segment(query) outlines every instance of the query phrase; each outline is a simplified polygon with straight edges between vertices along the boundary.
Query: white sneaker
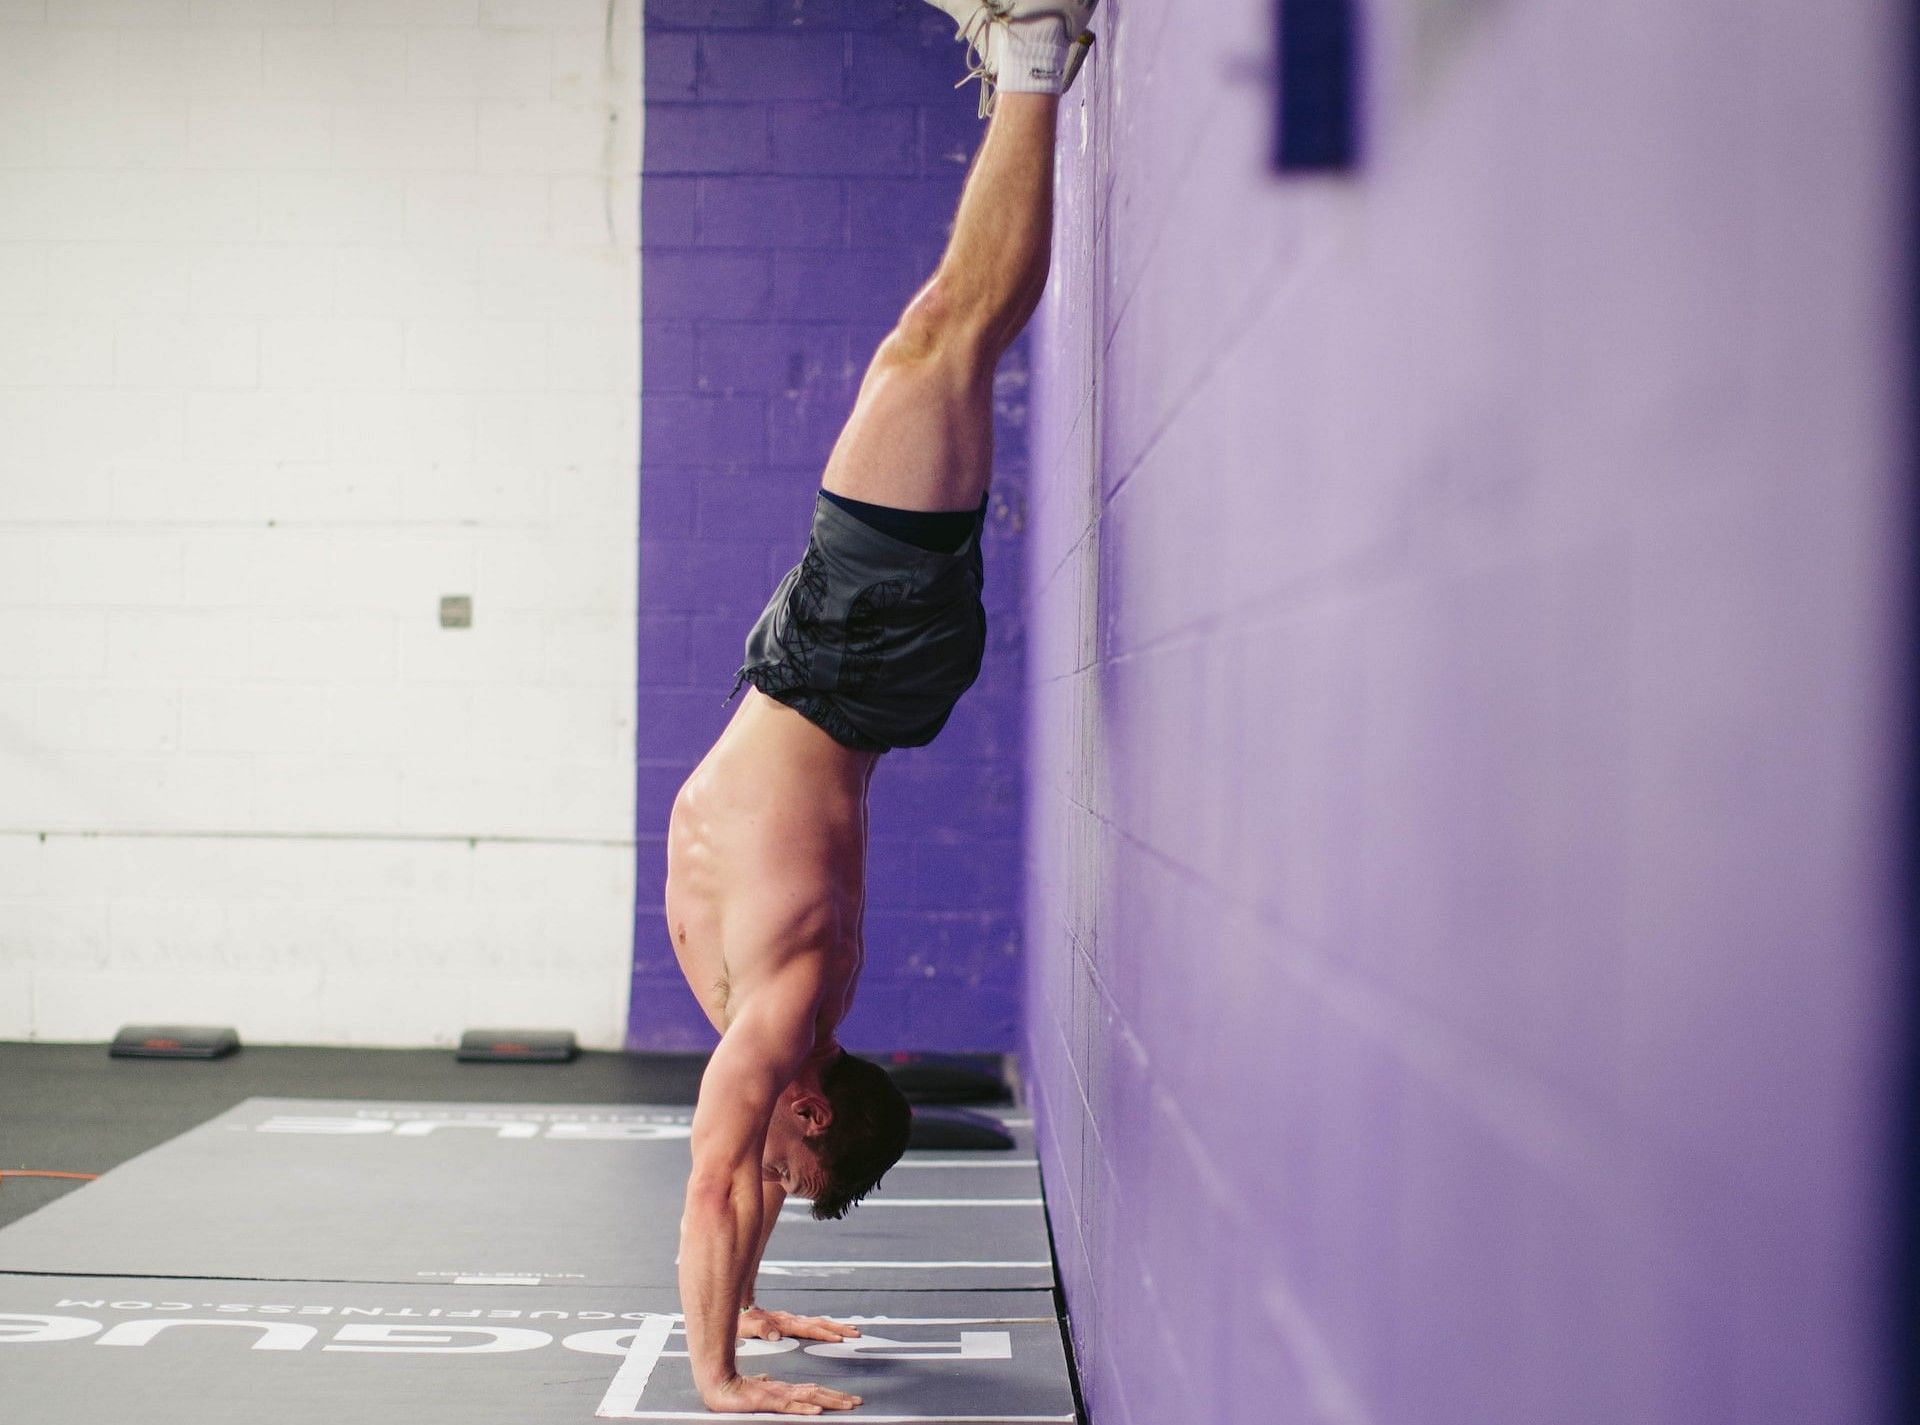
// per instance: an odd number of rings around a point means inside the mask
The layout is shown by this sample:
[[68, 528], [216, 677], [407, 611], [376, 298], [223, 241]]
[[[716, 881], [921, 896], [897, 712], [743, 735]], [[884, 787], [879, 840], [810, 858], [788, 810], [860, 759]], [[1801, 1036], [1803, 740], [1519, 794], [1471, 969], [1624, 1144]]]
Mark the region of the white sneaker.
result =
[[1057, 24], [1062, 43], [1072, 43], [1088, 33], [1088, 24], [1099, 0], [1000, 0], [997, 7], [1000, 16], [1009, 24]]
[[1062, 56], [1058, 70], [1034, 68], [1020, 87], [1062, 94], [1071, 88], [1095, 40], [1087, 25], [1099, 0], [927, 0], [957, 21], [957, 36], [968, 44], [971, 69], [955, 87], [977, 80], [981, 83], [979, 115], [991, 115], [1009, 45], [1022, 51], [1057, 49]]

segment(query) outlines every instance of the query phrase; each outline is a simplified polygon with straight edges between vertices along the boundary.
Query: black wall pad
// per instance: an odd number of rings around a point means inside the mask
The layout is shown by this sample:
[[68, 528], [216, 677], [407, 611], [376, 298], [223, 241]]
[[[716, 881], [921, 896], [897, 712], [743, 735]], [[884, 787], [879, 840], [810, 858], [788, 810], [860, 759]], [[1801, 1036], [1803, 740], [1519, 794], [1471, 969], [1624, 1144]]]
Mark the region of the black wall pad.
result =
[[[197, 1279], [114, 1279], [0, 1275], [0, 1398], [15, 1425], [68, 1425], [75, 1421], [137, 1418], [145, 1425], [517, 1425], [585, 1425], [594, 1420], [759, 1419], [706, 1414], [694, 1390], [672, 1292], [538, 1287], [469, 1288]], [[852, 1314], [865, 1336], [856, 1346], [823, 1350], [800, 1342], [757, 1343], [743, 1370], [829, 1384], [864, 1396], [849, 1422], [1058, 1422], [1075, 1419], [1064, 1354], [1047, 1292], [872, 1294]], [[846, 1311], [844, 1298], [796, 1293], [782, 1303], [807, 1314]]]
[[1350, 169], [1356, 164], [1360, 148], [1362, 11], [1356, 0], [1277, 0], [1276, 129], [1274, 137], [1274, 166], [1281, 171], [1334, 171]]
[[[652, 1106], [405, 1103], [341, 1100], [251, 1099], [0, 1230], [0, 1272], [474, 1284], [503, 1279], [594, 1287], [673, 1288], [679, 1209], [689, 1164], [690, 1109]], [[795, 1287], [852, 1292], [1046, 1289], [1054, 1282], [1030, 1126], [1021, 1118], [1008, 1120], [1018, 1146], [1009, 1154], [910, 1153], [844, 1222], [817, 1223], [791, 1203], [769, 1246], [764, 1272]]]

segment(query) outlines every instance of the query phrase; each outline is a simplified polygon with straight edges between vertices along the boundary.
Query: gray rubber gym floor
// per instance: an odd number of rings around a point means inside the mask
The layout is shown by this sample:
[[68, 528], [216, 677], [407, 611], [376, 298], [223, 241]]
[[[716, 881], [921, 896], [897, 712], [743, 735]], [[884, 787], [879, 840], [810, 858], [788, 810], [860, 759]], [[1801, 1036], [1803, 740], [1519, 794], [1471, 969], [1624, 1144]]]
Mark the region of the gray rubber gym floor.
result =
[[[29, 1425], [130, 1409], [160, 1425], [254, 1421], [470, 1422], [712, 1419], [693, 1392], [677, 1316], [673, 1261], [696, 1063], [593, 1055], [566, 1066], [451, 1066], [451, 1056], [252, 1049], [216, 1064], [109, 1062], [100, 1046], [0, 1046], [0, 1166], [107, 1172], [91, 1185], [8, 1179], [1, 1202], [0, 1300], [0, 1416]], [[912, 1152], [844, 1223], [817, 1223], [790, 1204], [768, 1249], [760, 1298], [772, 1306], [861, 1320], [865, 1335], [850, 1346], [760, 1342], [743, 1368], [845, 1386], [866, 1398], [855, 1421], [1074, 1421], [1030, 1126], [1011, 1108], [1012, 1152]]]

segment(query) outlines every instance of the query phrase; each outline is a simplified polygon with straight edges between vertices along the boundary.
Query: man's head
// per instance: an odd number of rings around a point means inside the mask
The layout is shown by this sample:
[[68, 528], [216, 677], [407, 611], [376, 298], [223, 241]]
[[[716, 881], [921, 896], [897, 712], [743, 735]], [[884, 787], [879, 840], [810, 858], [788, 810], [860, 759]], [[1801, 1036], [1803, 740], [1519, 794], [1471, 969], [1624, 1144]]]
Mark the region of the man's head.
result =
[[906, 1149], [911, 1115], [908, 1103], [880, 1067], [843, 1051], [816, 1075], [805, 1074], [783, 1093], [769, 1125], [764, 1162], [767, 1176], [783, 1181], [789, 1190], [812, 1196], [812, 1215], [818, 1220], [839, 1219], [869, 1192]]

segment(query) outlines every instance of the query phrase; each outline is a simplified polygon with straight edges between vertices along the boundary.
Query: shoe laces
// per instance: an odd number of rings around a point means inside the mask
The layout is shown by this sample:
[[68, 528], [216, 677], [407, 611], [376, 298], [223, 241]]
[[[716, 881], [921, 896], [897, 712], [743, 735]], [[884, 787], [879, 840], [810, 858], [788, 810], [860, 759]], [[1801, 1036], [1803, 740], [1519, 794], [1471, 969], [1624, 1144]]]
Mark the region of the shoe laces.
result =
[[954, 86], [957, 90], [976, 80], [980, 83], [978, 117], [987, 119], [994, 109], [995, 77], [988, 62], [988, 42], [993, 24], [1006, 16], [1005, 0], [982, 0], [981, 4], [956, 32], [956, 37], [964, 40], [968, 48], [970, 63], [969, 72]]

